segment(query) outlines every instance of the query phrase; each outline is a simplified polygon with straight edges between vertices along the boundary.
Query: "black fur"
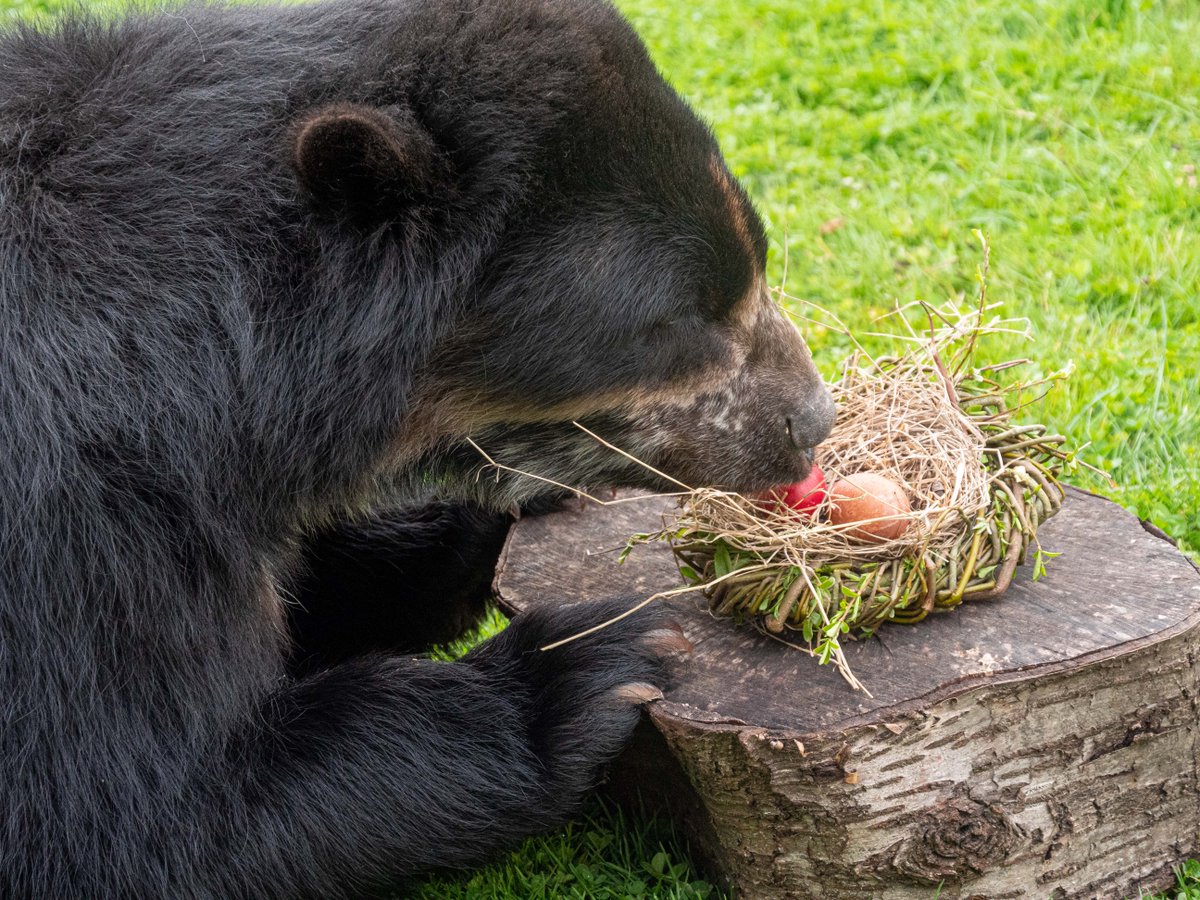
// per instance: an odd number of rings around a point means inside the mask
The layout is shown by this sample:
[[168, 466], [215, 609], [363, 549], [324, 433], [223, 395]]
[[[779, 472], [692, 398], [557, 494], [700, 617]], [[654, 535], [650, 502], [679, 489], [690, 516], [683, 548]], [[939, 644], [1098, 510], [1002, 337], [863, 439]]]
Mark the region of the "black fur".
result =
[[410, 659], [403, 652], [452, 635], [476, 615], [501, 528], [499, 514], [442, 510], [434, 523], [389, 512], [434, 494], [501, 511], [546, 493], [538, 479], [484, 468], [478, 447], [503, 464], [573, 484], [662, 484], [574, 427], [576, 419], [687, 480], [758, 488], [804, 475], [807, 447], [828, 432], [831, 405], [802, 344], [762, 291], [763, 230], [704, 128], [659, 77], [628, 26], [601, 0], [338, 0], [299, 7], [182, 7], [103, 23], [80, 16], [0, 35], [0, 805], [0, 897], [333, 897], [432, 865], [467, 865], [568, 815], [629, 735], [638, 713], [618, 687], [662, 683], [662, 667], [644, 639], [655, 618], [644, 614], [548, 654], [535, 648], [606, 618], [619, 602], [523, 618], [457, 665]]
[[336, 663], [367, 651], [420, 652], [436, 644], [447, 643], [475, 626], [486, 611], [495, 565], [511, 522], [511, 516], [470, 506], [437, 502], [412, 510], [376, 514], [362, 521], [341, 522], [307, 537], [288, 607], [290, 631], [295, 647], [294, 669], [301, 671]]

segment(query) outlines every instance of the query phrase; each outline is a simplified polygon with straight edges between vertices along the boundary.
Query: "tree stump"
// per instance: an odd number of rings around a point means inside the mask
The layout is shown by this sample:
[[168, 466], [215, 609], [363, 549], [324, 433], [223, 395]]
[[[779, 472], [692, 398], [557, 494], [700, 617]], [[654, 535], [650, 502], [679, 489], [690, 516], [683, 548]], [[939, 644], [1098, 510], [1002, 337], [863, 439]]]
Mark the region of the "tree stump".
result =
[[[1063, 553], [1035, 585], [1026, 566], [998, 600], [972, 602], [913, 626], [885, 625], [875, 639], [846, 644], [848, 662], [874, 697], [852, 691], [833, 669], [746, 626], [712, 618], [698, 592], [666, 599], [696, 649], [679, 663], [665, 699], [651, 705], [634, 745], [615, 765], [611, 784], [619, 798], [639, 793], [643, 802], [675, 816], [702, 865], [738, 898], [1122, 898], [1171, 883], [1171, 866], [1200, 851], [1200, 746], [1197, 739], [1197, 655], [1200, 650], [1200, 572], [1158, 532], [1107, 500], [1071, 489], [1065, 508], [1040, 531], [1043, 548]], [[498, 597], [508, 611], [626, 593], [637, 598], [682, 585], [667, 546], [639, 546], [622, 566], [615, 551], [635, 532], [657, 529], [672, 501], [657, 497], [624, 504], [573, 509], [516, 524], [495, 578]]]

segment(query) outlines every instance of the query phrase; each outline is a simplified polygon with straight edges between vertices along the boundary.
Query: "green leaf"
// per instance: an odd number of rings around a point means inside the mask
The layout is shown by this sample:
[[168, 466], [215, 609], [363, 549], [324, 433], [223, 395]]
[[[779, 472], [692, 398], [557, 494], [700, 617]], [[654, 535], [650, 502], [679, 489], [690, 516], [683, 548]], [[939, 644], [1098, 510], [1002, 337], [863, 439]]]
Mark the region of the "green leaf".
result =
[[590, 831], [586, 833], [586, 839], [593, 849], [598, 851], [602, 850], [611, 844], [614, 838], [613, 834], [609, 832]]
[[828, 640], [818, 645], [816, 650], [819, 664], [824, 665], [828, 663], [834, 650], [836, 645]]
[[651, 859], [647, 867], [651, 873], [660, 878], [668, 874], [670, 861], [667, 853], [663, 851], [659, 851]]
[[645, 533], [634, 533], [627, 541], [624, 547], [620, 552], [618, 556], [618, 564], [623, 564], [631, 553], [635, 546], [641, 543], [645, 543], [650, 536]]
[[718, 543], [714, 552], [713, 563], [714, 572], [717, 578], [723, 577], [728, 574], [733, 570], [732, 563], [727, 545], [723, 543]]
[[1035, 554], [1034, 565], [1034, 569], [1032, 577], [1035, 582], [1047, 574], [1045, 563], [1047, 559], [1052, 559], [1061, 555], [1061, 552], [1056, 552], [1044, 551], [1039, 547]]

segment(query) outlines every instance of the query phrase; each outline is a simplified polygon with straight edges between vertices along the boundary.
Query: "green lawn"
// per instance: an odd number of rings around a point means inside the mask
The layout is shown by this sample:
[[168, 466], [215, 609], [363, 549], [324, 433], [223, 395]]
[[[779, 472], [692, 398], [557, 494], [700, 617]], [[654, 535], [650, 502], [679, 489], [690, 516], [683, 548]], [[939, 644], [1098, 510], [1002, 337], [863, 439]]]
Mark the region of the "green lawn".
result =
[[[1074, 361], [1074, 376], [1038, 413], [1117, 479], [1115, 489], [1082, 474], [1078, 483], [1107, 494], [1180, 539], [1192, 551], [1200, 550], [1200, 59], [1200, 6], [1191, 0], [809, 0], [620, 0], [668, 77], [714, 126], [734, 172], [743, 179], [770, 226], [772, 280], [781, 281], [787, 257], [787, 292], [833, 311], [857, 330], [897, 303], [972, 292], [979, 251], [971, 230], [986, 231], [993, 249], [989, 296], [1030, 321], [1035, 343], [1022, 348], [989, 344], [984, 352], [998, 360], [1017, 353], [1034, 357], [1046, 372]], [[688, 866], [685, 853], [665, 826], [627, 822], [600, 807], [589, 818], [475, 874], [427, 881], [417, 894], [427, 898], [716, 897]], [[846, 343], [835, 334], [812, 329], [809, 338], [823, 370], [832, 374]], [[57, 5], [56, 0], [0, 0], [0, 14], [25, 16]], [[1200, 865], [1182, 877], [1179, 896], [1200, 896]]]

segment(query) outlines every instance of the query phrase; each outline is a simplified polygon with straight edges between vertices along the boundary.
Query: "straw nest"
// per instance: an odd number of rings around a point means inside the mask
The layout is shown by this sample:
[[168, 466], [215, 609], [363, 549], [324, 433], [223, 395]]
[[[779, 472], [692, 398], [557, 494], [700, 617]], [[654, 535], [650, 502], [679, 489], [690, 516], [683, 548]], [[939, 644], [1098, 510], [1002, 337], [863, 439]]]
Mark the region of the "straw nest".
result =
[[778, 636], [801, 635], [822, 663], [833, 659], [855, 686], [841, 653], [840, 638], [870, 635], [885, 621], [916, 623], [932, 611], [951, 609], [964, 601], [994, 598], [1006, 589], [1017, 567], [1033, 549], [1037, 577], [1047, 556], [1037, 543], [1038, 527], [1060, 508], [1064, 495], [1058, 479], [1073, 457], [1063, 450], [1064, 439], [1039, 424], [1016, 424], [1016, 414], [1027, 412], [1033, 394], [1066, 374], [1021, 381], [1013, 376], [1028, 359], [981, 367], [972, 364], [979, 337], [992, 333], [1021, 331], [1014, 320], [989, 319], [981, 270], [979, 306], [969, 311], [920, 307], [931, 325], [927, 333], [916, 332], [902, 309], [894, 317], [907, 327], [905, 352], [875, 359], [860, 348], [849, 357], [832, 389], [840, 411], [832, 436], [816, 452], [829, 484], [854, 473], [876, 472], [901, 485], [911, 504], [906, 528], [897, 539], [866, 541], [854, 530], [863, 523], [831, 524], [827, 496], [811, 514], [798, 513], [781, 504], [714, 490], [692, 490], [658, 537], [670, 539], [683, 578], [705, 591], [714, 615], [752, 621]]

